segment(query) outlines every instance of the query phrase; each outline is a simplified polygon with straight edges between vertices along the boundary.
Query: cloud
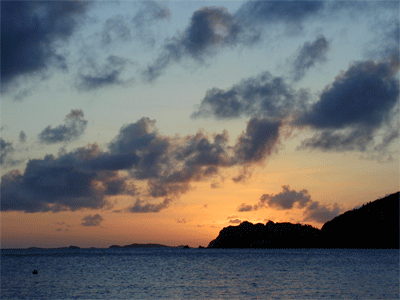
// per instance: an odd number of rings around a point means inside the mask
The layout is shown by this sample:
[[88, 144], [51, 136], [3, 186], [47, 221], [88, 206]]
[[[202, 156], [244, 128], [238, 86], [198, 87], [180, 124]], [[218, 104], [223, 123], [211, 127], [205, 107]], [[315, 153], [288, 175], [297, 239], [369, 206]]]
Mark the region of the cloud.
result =
[[153, 1], [147, 1], [143, 2], [140, 2], [140, 6], [139, 11], [135, 15], [132, 20], [136, 28], [140, 28], [147, 27], [151, 25], [155, 22], [161, 20], [168, 19], [170, 16], [170, 12], [167, 6], [157, 2]]
[[245, 203], [241, 204], [237, 209], [238, 212], [244, 212], [251, 211], [255, 210], [253, 208], [253, 206], [245, 204]]
[[162, 48], [162, 52], [154, 62], [150, 64], [144, 74], [147, 80], [151, 81], [157, 78], [172, 63], [180, 62], [182, 58], [187, 57], [191, 58], [199, 62], [203, 62], [206, 56], [214, 55], [221, 48], [239, 45], [249, 46], [254, 44], [260, 39], [261, 31], [265, 24], [277, 21], [289, 22], [297, 25], [309, 15], [315, 14], [324, 4], [312, 1], [306, 1], [302, 2], [294, 1], [289, 3], [277, 1], [273, 2], [260, 1], [260, 2], [249, 1], [240, 7], [235, 14], [229, 13], [225, 7], [204, 7], [194, 12], [187, 27], [182, 34], [178, 34], [166, 41]]
[[130, 41], [132, 38], [132, 34], [124, 19], [121, 15], [116, 15], [111, 18], [107, 19], [103, 27], [101, 34], [101, 42], [103, 46], [112, 45], [116, 40], [121, 41]]
[[313, 43], [307, 42], [301, 47], [293, 64], [294, 74], [294, 80], [297, 81], [303, 78], [307, 70], [312, 67], [317, 63], [321, 63], [326, 61], [326, 54], [329, 49], [329, 43], [323, 35], [319, 35]]
[[385, 126], [389, 126], [393, 118], [393, 111], [398, 103], [399, 95], [399, 80], [395, 77], [399, 67], [398, 63], [388, 62], [361, 61], [353, 63], [347, 71], [336, 77], [335, 81], [322, 92], [317, 102], [311, 105], [307, 111], [293, 123], [299, 126], [307, 126], [318, 131], [313, 137], [302, 142], [299, 148], [318, 148], [325, 151], [333, 150], [337, 151], [350, 150], [365, 151], [374, 138], [374, 133], [379, 129]]
[[103, 47], [114, 46], [116, 42], [129, 42], [134, 38], [138, 38], [143, 42], [152, 46], [155, 44], [155, 39], [151, 30], [150, 27], [159, 21], [168, 19], [170, 15], [169, 9], [163, 4], [152, 1], [141, 1], [136, 3], [138, 7], [136, 14], [132, 17], [129, 17], [120, 15], [116, 15], [106, 20], [100, 33], [101, 40], [101, 44]]
[[234, 148], [235, 150], [236, 159], [242, 164], [249, 164], [257, 162], [262, 162], [276, 150], [276, 146], [279, 140], [279, 129], [283, 123], [273, 121], [263, 118], [251, 118], [247, 125], [246, 132], [243, 132]]
[[130, 60], [115, 56], [111, 55], [107, 57], [106, 62], [102, 65], [98, 64], [93, 57], [87, 57], [81, 67], [78, 76], [77, 80], [75, 84], [78, 90], [84, 91], [88, 91], [113, 85], [127, 85], [132, 82], [133, 79], [131, 78], [124, 79], [122, 75], [127, 65], [132, 63]]
[[[399, 62], [399, 55], [398, 46], [400, 43], [400, 21], [397, 13], [392, 16], [386, 14], [383, 18], [378, 18], [371, 24], [370, 24], [368, 29], [375, 35], [374, 39], [368, 43], [366, 47], [365, 54], [369, 57], [373, 57], [377, 59], [383, 59], [387, 60], [391, 58], [393, 62]], [[393, 12], [398, 12], [400, 8], [399, 2], [393, 2], [396, 6], [393, 10]]]
[[229, 223], [234, 224], [240, 224], [241, 222], [241, 220], [239, 219], [233, 219], [229, 220]]
[[[30, 212], [38, 212], [89, 209], [98, 209], [111, 207], [110, 197], [124, 195], [137, 198], [133, 205], [121, 211], [136, 213], [158, 212], [169, 207], [170, 203], [191, 189], [191, 183], [215, 178], [222, 169], [237, 166], [246, 166], [263, 161], [272, 153], [277, 142], [280, 123], [271, 122], [263, 119], [252, 119], [234, 147], [228, 145], [229, 139], [226, 131], [210, 137], [200, 131], [193, 135], [168, 137], [159, 134], [154, 121], [148, 118], [142, 118], [136, 122], [123, 126], [115, 138], [111, 140], [106, 151], [101, 150], [97, 144], [91, 144], [86, 147], [76, 149], [70, 152], [60, 151], [57, 157], [48, 155], [41, 159], [30, 160], [24, 172], [16, 171], [6, 173], [2, 178], [2, 210], [7, 211], [12, 210]], [[76, 109], [67, 117], [82, 119], [83, 113]]]
[[238, 118], [242, 116], [252, 116], [259, 115], [276, 119], [282, 119], [286, 117], [301, 106], [307, 98], [307, 94], [304, 90], [296, 91], [280, 77], [274, 77], [268, 72], [263, 72], [257, 76], [243, 80], [238, 84], [227, 90], [223, 90], [216, 88], [207, 91], [206, 95], [197, 109], [191, 116], [193, 118], [206, 117], [214, 117], [218, 119], [227, 119]]
[[75, 109], [70, 112], [65, 118], [65, 125], [60, 125], [52, 129], [50, 125], [43, 130], [38, 136], [41, 143], [52, 144], [62, 142], [67, 142], [75, 140], [79, 138], [83, 134], [85, 130], [87, 125], [87, 121], [83, 119], [84, 115], [83, 111], [79, 109]]
[[[289, 36], [298, 35], [303, 29], [304, 24], [315, 19], [323, 22], [328, 18], [333, 19], [347, 12], [352, 19], [356, 15], [364, 16], [373, 13], [378, 14], [382, 11], [398, 11], [398, 5], [381, 2], [369, 3], [357, 1], [349, 1], [344, 4], [331, 1], [247, 1], [233, 14], [223, 7], [204, 7], [194, 12], [187, 27], [183, 31], [166, 40], [162, 46], [159, 56], [151, 63], [147, 67], [143, 73], [144, 78], [148, 81], [152, 81], [161, 75], [171, 64], [180, 62], [185, 58], [191, 59], [198, 63], [204, 63], [207, 57], [215, 55], [222, 49], [235, 46], [250, 47], [260, 41], [266, 39], [269, 33], [277, 26], [284, 27], [284, 35]], [[295, 65], [296, 77], [298, 81], [307, 69], [317, 62], [322, 62], [326, 45], [322, 39], [317, 39], [316, 44], [304, 45], [304, 50], [300, 53]], [[319, 54], [313, 56], [313, 50], [317, 50]]]
[[[296, 128], [308, 127], [315, 135], [299, 144], [298, 149], [319, 149], [325, 151], [365, 151], [369, 150], [385, 152], [387, 148], [399, 135], [397, 126], [399, 89], [397, 75], [399, 64], [394, 56], [389, 60], [380, 62], [368, 61], [355, 62], [344, 72], [337, 76], [334, 82], [326, 87], [319, 96], [317, 101], [311, 104], [311, 95], [305, 90], [295, 90], [280, 77], [274, 77], [268, 72], [262, 73], [255, 77], [249, 78], [226, 90], [215, 88], [207, 91], [206, 95], [199, 106], [191, 116], [192, 118], [207, 117], [213, 117], [217, 119], [230, 119], [245, 116], [251, 116], [247, 130], [254, 130], [242, 136], [239, 144], [248, 145], [237, 153], [244, 157], [253, 150], [266, 150], [265, 155], [270, 155], [271, 151], [265, 146], [272, 145], [278, 138], [277, 130], [283, 124], [288, 124], [291, 131]], [[300, 52], [302, 59], [297, 60], [298, 70], [304, 70], [311, 66], [310, 62], [319, 61], [320, 56], [306, 56], [320, 43], [325, 44], [323, 37], [318, 37], [316, 41], [311, 44], [306, 43]], [[264, 135], [264, 139], [250, 138], [255, 136], [256, 132], [255, 128], [260, 128], [255, 120], [263, 118], [270, 126], [270, 136]], [[384, 131], [382, 142], [377, 146], [373, 147], [378, 130]], [[265, 141], [264, 146], [257, 141]], [[240, 181], [243, 176], [239, 176], [236, 181]]]
[[335, 203], [330, 207], [326, 205], [322, 205], [317, 201], [315, 201], [308, 207], [305, 213], [306, 217], [305, 217], [304, 221], [314, 221], [320, 223], [324, 223], [330, 220], [331, 220], [343, 212], [343, 209], [336, 203]]
[[149, 203], [145, 204], [139, 199], [137, 199], [134, 205], [130, 207], [127, 208], [127, 211], [133, 213], [155, 213], [159, 212], [163, 209], [167, 208], [172, 200], [172, 199], [165, 198], [163, 202], [157, 204], [153, 204]]
[[260, 40], [262, 31], [266, 25], [279, 21], [285, 24], [289, 23], [294, 27], [298, 28], [301, 22], [309, 16], [314, 15], [324, 6], [323, 2], [309, 1], [248, 1], [240, 7], [235, 14], [229, 13], [225, 7], [204, 7], [194, 12], [186, 29], [180, 34], [178, 34], [165, 41], [161, 53], [155, 61], [147, 67], [143, 74], [148, 81], [152, 81], [159, 77], [170, 64], [180, 62], [182, 58], [187, 57], [193, 59], [198, 62], [204, 62], [205, 57], [215, 54], [219, 49], [239, 45], [250, 46]]
[[1, 149], [0, 156], [0, 165], [2, 165], [4, 167], [10, 167], [15, 165], [19, 163], [21, 161], [15, 160], [12, 157], [12, 156], [15, 151], [12, 142], [8, 142], [6, 141], [2, 138], [0, 138], [0, 151]]
[[311, 17], [314, 16], [323, 11], [325, 4], [323, 1], [247, 1], [239, 8], [235, 15], [235, 17], [241, 21], [245, 27], [255, 30], [266, 25], [275, 24], [279, 22], [292, 29], [297, 26], [297, 30], [302, 28], [302, 23]]
[[277, 194], [263, 194], [257, 204], [253, 205], [249, 205], [244, 203], [237, 207], [237, 211], [240, 212], [256, 211], [267, 207], [280, 210], [303, 209], [303, 214], [305, 217], [304, 221], [314, 221], [320, 223], [324, 223], [332, 219], [341, 213], [343, 210], [336, 202], [332, 206], [321, 204], [317, 201], [313, 201], [309, 192], [305, 189], [298, 192], [290, 189], [289, 185], [284, 185], [282, 188], [282, 192]]
[[26, 141], [26, 135], [24, 131], [21, 131], [19, 135], [19, 140], [21, 143], [25, 143]]
[[2, 92], [6, 92], [13, 86], [18, 85], [17, 81], [20, 76], [39, 75], [43, 76], [50, 67], [54, 67], [66, 69], [65, 57], [57, 53], [57, 48], [54, 42], [67, 41], [77, 29], [81, 19], [82, 19], [91, 3], [84, 1], [56, 1], [52, 2], [48, 1], [1, 1], [1, 64]]
[[99, 226], [103, 220], [104, 220], [102, 216], [98, 214], [94, 214], [96, 215], [88, 215], [82, 218], [82, 226]]
[[116, 171], [92, 169], [87, 162], [102, 154], [97, 145], [91, 145], [85, 148], [79, 148], [72, 152], [68, 153], [63, 153], [56, 157], [48, 155], [41, 159], [29, 160], [23, 174], [18, 170], [11, 171], [3, 175], [1, 183], [2, 196], [1, 211], [22, 211], [31, 213], [38, 212], [45, 212], [74, 211], [87, 208], [90, 209], [96, 209], [112, 207], [108, 197], [119, 195], [135, 195], [135, 187], [130, 183]]
[[308, 192], [308, 191], [304, 189], [297, 193], [295, 190], [290, 190], [290, 188], [287, 184], [286, 186], [282, 186], [283, 191], [280, 193], [275, 195], [273, 194], [263, 194], [260, 199], [260, 202], [255, 207], [263, 207], [268, 206], [274, 208], [286, 210], [288, 209], [292, 209], [296, 203], [298, 208], [303, 208], [311, 201], [311, 197]]
[[[148, 118], [143, 118], [137, 122], [127, 125], [122, 128], [116, 138], [110, 143], [109, 147], [111, 155], [130, 155], [135, 156], [136, 162], [130, 167], [129, 172], [131, 176], [137, 180], [147, 180], [148, 188], [148, 195], [153, 198], [165, 197], [174, 198], [186, 192], [190, 189], [190, 182], [197, 181], [216, 175], [219, 167], [227, 167], [231, 165], [232, 157], [228, 154], [227, 139], [228, 141], [227, 133], [215, 134], [212, 141], [200, 131], [194, 135], [189, 135], [185, 137], [177, 137], [173, 139], [160, 135], [155, 127], [155, 121]], [[137, 202], [138, 204], [135, 209], [139, 209], [138, 206], [141, 202]]]
[[162, 73], [171, 63], [178, 62], [184, 57], [189, 57], [201, 63], [206, 55], [211, 55], [215, 48], [236, 44], [239, 28], [231, 14], [223, 7], [203, 7], [193, 13], [190, 21], [190, 25], [185, 29], [183, 33], [166, 40], [162, 48], [162, 52], [154, 62], [147, 67], [143, 74], [148, 81], [152, 81], [162, 74]]

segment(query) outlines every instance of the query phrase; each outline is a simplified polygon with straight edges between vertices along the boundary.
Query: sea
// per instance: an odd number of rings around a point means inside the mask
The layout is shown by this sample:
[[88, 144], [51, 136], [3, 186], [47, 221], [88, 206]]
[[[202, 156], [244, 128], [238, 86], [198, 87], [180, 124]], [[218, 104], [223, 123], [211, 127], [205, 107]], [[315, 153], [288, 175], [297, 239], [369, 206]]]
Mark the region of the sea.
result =
[[[134, 249], [92, 249], [1, 249], [1, 299], [399, 299], [399, 250], [351, 249], [208, 249], [156, 248]], [[39, 274], [32, 274], [33, 270], [37, 270]]]

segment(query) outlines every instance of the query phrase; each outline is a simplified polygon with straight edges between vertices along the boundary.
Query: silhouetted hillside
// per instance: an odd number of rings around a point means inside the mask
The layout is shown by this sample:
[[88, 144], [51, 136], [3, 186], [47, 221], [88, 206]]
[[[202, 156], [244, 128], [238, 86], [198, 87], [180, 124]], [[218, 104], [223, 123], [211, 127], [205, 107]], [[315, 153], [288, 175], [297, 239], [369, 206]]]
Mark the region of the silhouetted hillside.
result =
[[222, 229], [217, 238], [209, 243], [208, 248], [394, 248], [399, 249], [399, 217], [400, 213], [399, 208], [399, 192], [369, 203], [360, 208], [345, 213], [324, 224], [321, 230], [308, 225], [304, 225], [287, 223], [275, 223], [270, 221], [265, 225], [259, 223], [255, 225], [246, 221], [237, 226], [230, 226]]
[[330, 221], [326, 222], [321, 229], [322, 242], [324, 247], [331, 248], [399, 248], [399, 192], [377, 200], [364, 205], [361, 208], [346, 212]]
[[318, 239], [320, 232], [320, 230], [309, 225], [305, 225], [286, 223], [275, 223], [270, 221], [265, 225], [259, 223], [255, 225], [247, 221], [242, 223], [238, 226], [230, 226], [222, 229], [218, 237], [209, 244], [208, 248], [295, 248], [318, 247]]

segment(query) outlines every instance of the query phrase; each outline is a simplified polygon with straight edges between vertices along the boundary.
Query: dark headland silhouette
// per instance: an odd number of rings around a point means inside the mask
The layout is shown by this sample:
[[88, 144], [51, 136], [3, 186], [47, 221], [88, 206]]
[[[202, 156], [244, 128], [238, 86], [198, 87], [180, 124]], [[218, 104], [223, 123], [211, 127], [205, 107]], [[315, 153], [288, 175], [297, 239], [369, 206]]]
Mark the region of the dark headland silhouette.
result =
[[360, 248], [399, 249], [399, 217], [400, 213], [399, 208], [399, 192], [377, 200], [364, 205], [360, 208], [351, 210], [344, 213], [325, 223], [320, 230], [309, 225], [305, 225], [286, 223], [275, 223], [270, 221], [265, 225], [260, 223], [254, 224], [246, 221], [237, 226], [231, 226], [223, 228], [220, 232], [217, 238], [209, 243], [208, 248]]

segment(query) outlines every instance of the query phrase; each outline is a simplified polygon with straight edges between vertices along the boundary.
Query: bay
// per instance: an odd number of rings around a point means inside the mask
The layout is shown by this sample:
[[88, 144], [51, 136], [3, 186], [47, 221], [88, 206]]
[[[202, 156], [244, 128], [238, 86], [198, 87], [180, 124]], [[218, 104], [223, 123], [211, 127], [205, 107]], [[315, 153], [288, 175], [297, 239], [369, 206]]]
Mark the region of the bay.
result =
[[[212, 249], [149, 248], [139, 249], [1, 249], [1, 299], [399, 299], [399, 250], [357, 249]], [[31, 274], [34, 269], [39, 270], [37, 275]]]

